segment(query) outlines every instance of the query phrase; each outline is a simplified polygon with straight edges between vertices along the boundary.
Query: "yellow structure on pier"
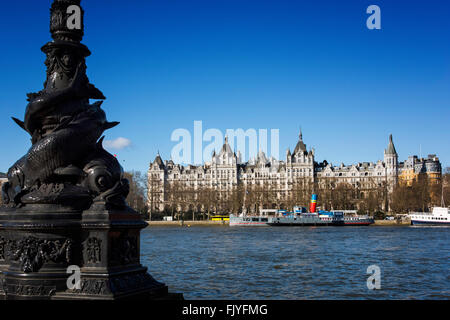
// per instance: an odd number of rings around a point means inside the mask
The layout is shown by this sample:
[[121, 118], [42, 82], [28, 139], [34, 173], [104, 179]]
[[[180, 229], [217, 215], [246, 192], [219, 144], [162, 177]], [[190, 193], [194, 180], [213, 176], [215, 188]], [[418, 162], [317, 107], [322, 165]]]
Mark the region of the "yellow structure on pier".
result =
[[211, 220], [214, 221], [228, 221], [230, 220], [229, 215], [213, 215], [215, 216], [211, 216]]

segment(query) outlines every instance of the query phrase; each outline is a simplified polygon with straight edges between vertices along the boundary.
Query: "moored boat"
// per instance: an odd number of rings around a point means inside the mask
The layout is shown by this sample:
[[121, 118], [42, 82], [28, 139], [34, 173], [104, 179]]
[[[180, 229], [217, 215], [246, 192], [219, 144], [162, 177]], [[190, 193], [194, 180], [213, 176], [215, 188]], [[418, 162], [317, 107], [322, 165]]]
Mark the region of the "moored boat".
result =
[[338, 211], [319, 211], [319, 217], [324, 220], [329, 221], [333, 221], [334, 225], [341, 226], [367, 226], [374, 223], [374, 219], [366, 215], [362, 216], [357, 214], [355, 210], [340, 210]]
[[288, 213], [284, 215], [280, 215], [273, 217], [269, 218], [268, 225], [273, 226], [325, 226], [334, 225], [334, 221], [331, 220], [329, 221], [321, 219], [317, 213]]
[[374, 218], [367, 216], [357, 216], [355, 217], [345, 217], [344, 220], [344, 225], [347, 226], [367, 226], [375, 223]]
[[237, 215], [231, 214], [230, 217], [229, 223], [230, 227], [237, 226], [267, 226], [270, 217], [277, 214], [279, 210], [264, 209], [262, 210], [261, 210], [259, 214], [250, 215], [244, 214]]
[[431, 213], [418, 212], [410, 213], [409, 216], [411, 220], [411, 225], [419, 225], [450, 226], [450, 208], [442, 207], [434, 207]]

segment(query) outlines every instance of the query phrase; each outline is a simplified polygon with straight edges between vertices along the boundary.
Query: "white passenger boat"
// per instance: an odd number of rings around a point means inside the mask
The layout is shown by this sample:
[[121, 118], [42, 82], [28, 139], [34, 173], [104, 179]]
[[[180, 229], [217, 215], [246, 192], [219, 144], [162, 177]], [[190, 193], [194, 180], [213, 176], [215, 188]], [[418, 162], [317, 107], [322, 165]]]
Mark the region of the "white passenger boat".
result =
[[431, 213], [418, 212], [410, 213], [409, 216], [411, 220], [411, 225], [439, 225], [450, 226], [450, 208], [442, 207], [434, 207]]
[[279, 210], [271, 209], [262, 209], [259, 214], [248, 215], [243, 213], [239, 215], [230, 214], [230, 220], [229, 224], [232, 228], [232, 226], [267, 226], [270, 217], [275, 216]]
[[333, 221], [335, 226], [366, 226], [370, 225], [374, 223], [374, 218], [367, 215], [358, 215], [356, 210], [340, 210], [336, 211], [319, 211], [319, 216], [322, 220], [327, 221]]
[[269, 218], [268, 224], [271, 226], [324, 226], [335, 225], [334, 219], [326, 220], [319, 217], [318, 213], [287, 213], [287, 214]]

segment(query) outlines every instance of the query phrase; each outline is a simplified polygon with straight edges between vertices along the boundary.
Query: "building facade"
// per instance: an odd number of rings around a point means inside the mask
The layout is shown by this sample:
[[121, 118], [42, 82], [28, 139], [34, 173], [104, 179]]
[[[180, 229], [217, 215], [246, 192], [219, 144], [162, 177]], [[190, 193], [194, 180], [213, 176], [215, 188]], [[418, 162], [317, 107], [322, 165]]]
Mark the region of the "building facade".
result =
[[[392, 191], [397, 181], [410, 181], [420, 173], [429, 175], [432, 179], [437, 180], [441, 177], [441, 166], [438, 158], [434, 155], [426, 159], [419, 159], [415, 156], [411, 157], [406, 161], [400, 163], [391, 134], [388, 145], [384, 152], [383, 160], [379, 160], [375, 163], [365, 162], [348, 165], [334, 166], [326, 161], [319, 163], [315, 161], [315, 149], [308, 150], [303, 140], [303, 136], [300, 131], [299, 139], [293, 151], [288, 149], [284, 160], [269, 158], [262, 151], [258, 153], [257, 157], [245, 163], [241, 163], [241, 154], [232, 151], [227, 138], [220, 151], [213, 153], [211, 161], [201, 166], [184, 166], [168, 161], [163, 161], [159, 154], [151, 164], [148, 173], [148, 206], [153, 211], [160, 211], [167, 210], [178, 199], [182, 202], [183, 195], [197, 191], [193, 201], [196, 210], [206, 210], [196, 206], [195, 202], [209, 190], [214, 190], [215, 197], [212, 201], [235, 197], [237, 192], [241, 197], [242, 211], [258, 211], [262, 206], [283, 209], [287, 209], [301, 199], [304, 205], [312, 192], [317, 192], [322, 188], [329, 188], [333, 189], [344, 185], [349, 186], [354, 194], [353, 198], [360, 199], [366, 197], [374, 190], [385, 190], [386, 194]], [[259, 202], [252, 196], [256, 192], [270, 192], [271, 200], [265, 203]], [[262, 198], [268, 198], [270, 194], [266, 193]], [[185, 210], [190, 208], [186, 207], [176, 210]], [[196, 203], [205, 203], [200, 200]]]
[[430, 154], [427, 158], [419, 158], [415, 155], [413, 156], [409, 156], [407, 160], [400, 164], [399, 182], [410, 186], [414, 180], [415, 180], [421, 175], [426, 175], [428, 179], [433, 182], [439, 182], [442, 177], [442, 167], [438, 157], [434, 154]]
[[3, 183], [7, 182], [7, 178], [6, 174], [2, 173], [0, 173], [0, 204], [2, 204], [2, 199], [1, 192]]

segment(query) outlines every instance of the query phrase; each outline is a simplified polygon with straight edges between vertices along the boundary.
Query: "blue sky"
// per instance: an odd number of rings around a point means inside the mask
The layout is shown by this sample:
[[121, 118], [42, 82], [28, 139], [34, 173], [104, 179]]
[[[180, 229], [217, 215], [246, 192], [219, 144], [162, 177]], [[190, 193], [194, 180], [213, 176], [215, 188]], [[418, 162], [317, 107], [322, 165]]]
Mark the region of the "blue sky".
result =
[[[158, 151], [166, 160], [176, 143], [170, 141], [171, 132], [180, 127], [192, 131], [195, 119], [203, 121], [203, 127], [220, 129], [255, 128], [280, 129], [280, 153], [283, 158], [287, 147], [294, 148], [298, 138], [298, 129], [302, 127], [305, 143], [316, 150], [316, 160], [345, 164], [382, 159], [391, 132], [401, 161], [413, 154], [438, 154], [444, 167], [450, 165], [449, 131], [450, 108], [450, 3], [446, 1], [383, 1], [191, 0], [137, 0], [131, 1], [93, 0], [81, 2], [85, 10], [85, 37], [83, 41], [94, 53], [87, 60], [89, 80], [104, 92], [107, 99], [103, 105], [110, 121], [120, 121], [121, 125], [106, 132], [106, 139], [113, 140], [121, 137], [131, 140], [131, 145], [121, 150], [114, 150], [126, 170], [146, 170]], [[40, 91], [45, 78], [44, 56], [39, 48], [51, 39], [48, 29], [50, 0], [5, 1], [0, 12], [0, 34], [3, 44], [0, 53], [0, 125], [2, 132], [0, 143], [0, 171], [6, 171], [30, 146], [29, 136], [11, 121], [10, 116], [22, 118], [26, 107], [26, 93]], [[366, 25], [366, 7], [376, 3], [381, 9], [381, 30], [367, 30]]]

